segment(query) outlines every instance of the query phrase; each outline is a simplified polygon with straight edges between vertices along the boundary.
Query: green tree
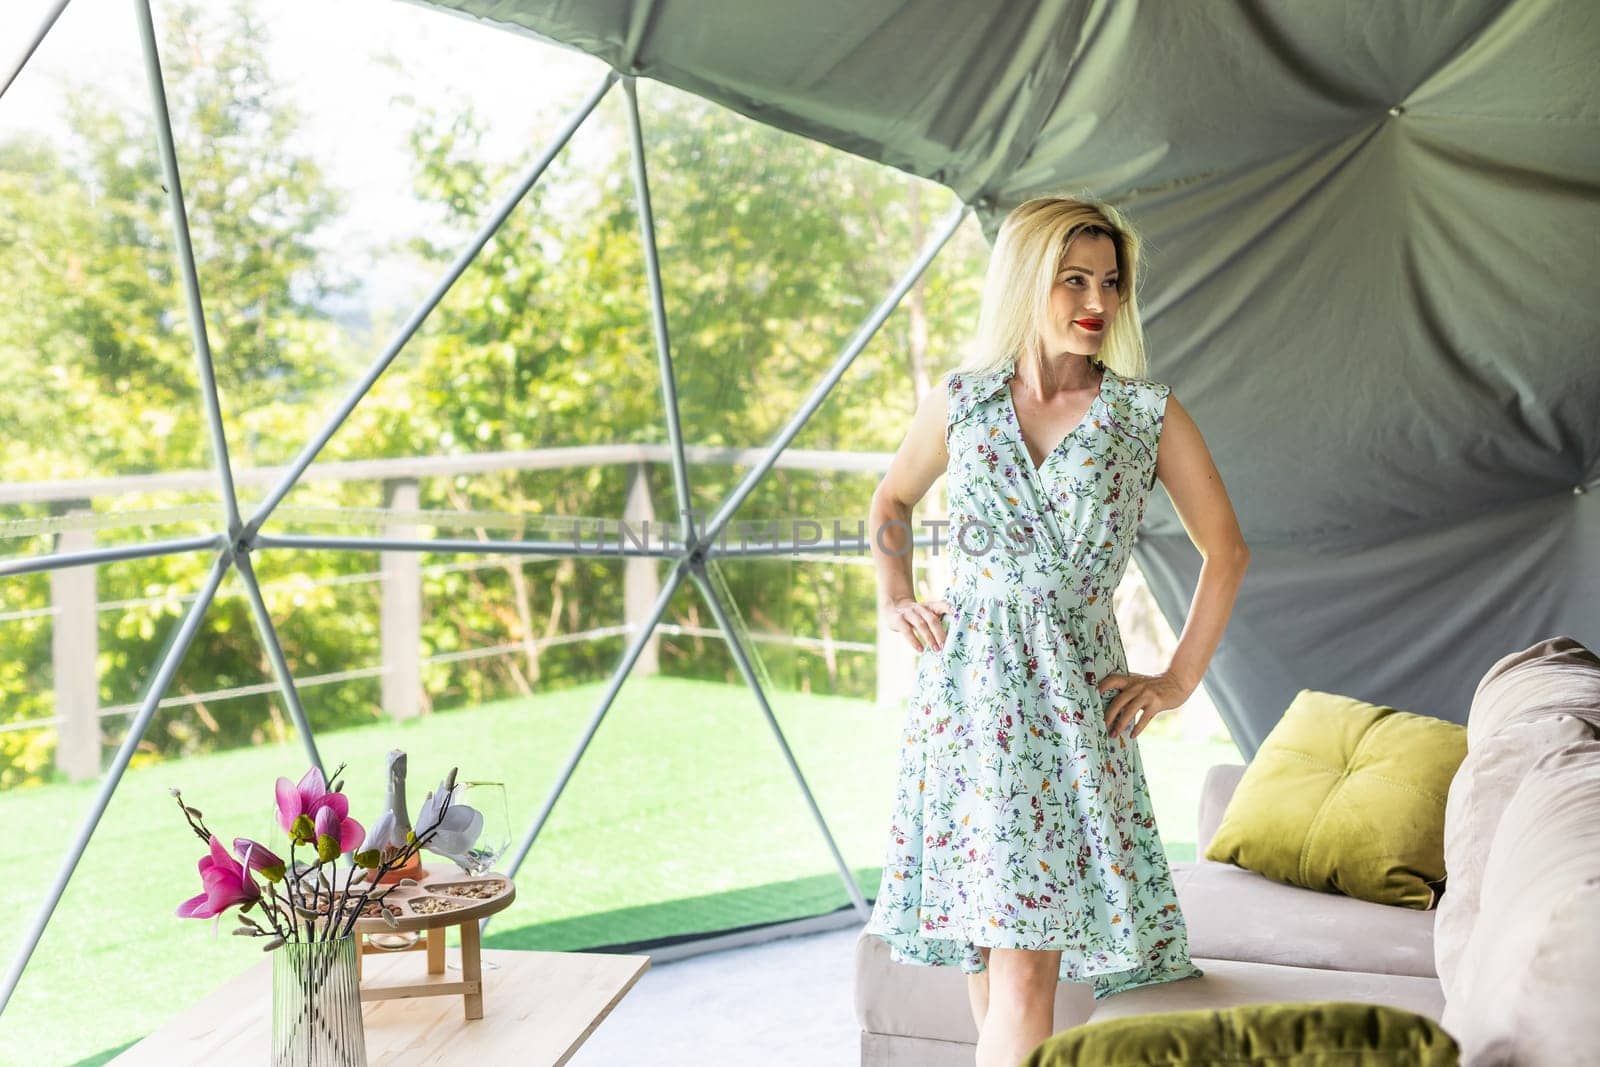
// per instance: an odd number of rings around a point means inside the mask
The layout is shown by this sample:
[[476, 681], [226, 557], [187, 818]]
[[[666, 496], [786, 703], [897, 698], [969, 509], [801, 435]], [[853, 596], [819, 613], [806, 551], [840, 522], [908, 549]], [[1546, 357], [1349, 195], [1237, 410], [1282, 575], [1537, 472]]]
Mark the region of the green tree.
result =
[[[645, 133], [682, 425], [688, 444], [759, 447], [789, 418], [946, 209], [911, 179], [826, 147], [771, 130], [662, 87], [645, 86]], [[20, 430], [0, 437], [0, 463], [9, 481], [204, 467], [210, 459], [149, 122], [84, 91], [73, 111], [74, 151], [18, 140], [0, 147], [0, 287], [19, 296], [0, 308], [0, 421]], [[321, 457], [428, 455], [667, 440], [629, 156], [615, 96], [590, 120], [615, 151], [597, 166], [559, 157]], [[339, 199], [294, 140], [297, 118], [272, 86], [260, 28], [239, 0], [219, 17], [188, 5], [166, 22], [163, 54], [196, 255], [236, 464], [287, 459], [323, 420], [330, 401], [369, 359], [321, 308], [349, 283], [328, 277], [317, 238], [339, 210]], [[954, 362], [954, 345], [975, 312], [983, 244], [974, 231], [948, 248], [797, 440], [798, 447], [892, 450], [932, 375]], [[614, 557], [431, 572], [425, 579], [424, 655], [555, 636], [621, 621], [622, 565]], [[293, 588], [267, 595], [293, 668], [299, 675], [371, 665], [379, 658], [374, 587], [325, 582], [376, 569], [376, 554], [271, 551], [257, 561], [264, 578], [283, 577]], [[412, 140], [419, 211], [442, 221], [408, 248], [441, 271], [512, 178], [512, 169], [485, 158], [482, 123], [466, 100], [420, 107]], [[740, 609], [754, 628], [870, 642], [875, 624], [872, 569], [775, 560], [726, 566]], [[102, 567], [101, 597], [151, 599], [102, 618], [102, 702], [135, 700], [160, 642], [200, 580], [206, 560], [193, 556]], [[631, 471], [620, 466], [424, 479], [423, 507], [504, 515], [621, 516]], [[437, 705], [459, 704], [597, 677], [613, 668], [622, 638], [432, 666], [424, 683]], [[163, 712], [146, 743], [151, 758], [283, 735], [287, 729], [279, 699], [267, 695]], [[215, 604], [173, 687], [189, 693], [270, 679], [242, 598]], [[872, 476], [776, 470], [755, 490], [741, 517], [865, 517]], [[0, 672], [0, 721], [48, 715], [48, 617], [9, 622], [21, 666]], [[760, 646], [780, 685], [870, 693], [871, 657], [783, 652]], [[356, 682], [303, 691], [314, 722], [324, 728], [376, 716], [376, 683]], [[721, 642], [688, 637], [663, 641], [667, 671], [734, 677]], [[39, 733], [0, 734], [0, 786], [43, 773]], [[383, 503], [376, 485], [298, 487], [292, 503], [364, 508]], [[708, 515], [743, 474], [741, 467], [695, 466], [692, 505]], [[45, 579], [0, 581], [0, 613], [45, 605]], [[676, 518], [670, 469], [649, 471], [658, 517]], [[680, 623], [713, 625], [686, 586]], [[464, 535], [505, 536], [504, 519]], [[150, 528], [129, 526], [106, 539], [149, 536]]]
[[[649, 86], [643, 119], [681, 421], [688, 444], [760, 446], [794, 413], [869, 308], [899, 276], [931, 226], [932, 200], [905, 177], [818, 144], [747, 122], [691, 97]], [[384, 400], [359, 410], [348, 439], [404, 451], [402, 442], [432, 442], [431, 452], [667, 440], [627, 140], [616, 135], [614, 155], [582, 174], [563, 153], [481, 253], [380, 387]], [[956, 336], [977, 305], [972, 261], [983, 252], [964, 243], [917, 287], [907, 312], [892, 319], [800, 439], [813, 447], [893, 449], [918, 398], [904, 383], [930, 379], [929, 337]], [[512, 641], [621, 620], [620, 568], [615, 562], [583, 559], [536, 565], [541, 579], [525, 587], [514, 579], [472, 587], [463, 575], [442, 576], [426, 597], [436, 607], [426, 638], [443, 651], [464, 632], [497, 632]], [[466, 100], [421, 106], [414, 136], [418, 197], [442, 216], [451, 238], [413, 242], [413, 250], [442, 269], [513, 177], [512, 168], [483, 162], [481, 123]], [[752, 626], [870, 641], [876, 629], [871, 570], [780, 562], [731, 564], [727, 572]], [[425, 483], [423, 507], [620, 517], [628, 471], [620, 468]], [[775, 470], [740, 511], [745, 516], [865, 516], [873, 479]], [[767, 645], [763, 653], [785, 683], [870, 692], [874, 668], [870, 659], [786, 655]], [[732, 661], [694, 637], [665, 650], [674, 670], [732, 675]], [[709, 515], [744, 470], [699, 466], [690, 471], [695, 507]], [[561, 674], [609, 669], [621, 642], [607, 642], [599, 659], [562, 649]], [[657, 516], [671, 520], [676, 507], [668, 467], [650, 471]], [[712, 624], [686, 596], [691, 626]], [[517, 663], [502, 661], [506, 684], [516, 684]], [[580, 604], [583, 622], [564, 619], [564, 609]], [[608, 123], [604, 106], [589, 122]], [[537, 661], [520, 668], [538, 677]]]
[[[71, 139], [64, 148], [21, 137], [0, 146], [0, 328], [0, 481], [29, 481], [209, 468], [211, 461], [163, 179], [148, 107], [85, 83], [66, 92]], [[340, 211], [339, 196], [294, 137], [301, 118], [272, 83], [265, 59], [266, 37], [247, 0], [224, 10], [181, 4], [161, 22], [164, 75], [217, 380], [236, 464], [248, 452], [239, 441], [262, 434], [284, 451], [300, 444], [321, 412], [311, 400], [348, 375], [349, 343], [321, 306], [353, 283], [331, 277], [317, 247], [318, 236]], [[102, 703], [125, 703], [139, 696], [162, 637], [186, 606], [179, 595], [196, 588], [207, 561], [190, 556], [100, 567], [100, 598], [154, 599], [100, 618]], [[219, 600], [175, 682], [175, 692], [192, 692], [270, 678], [243, 599]], [[257, 740], [283, 719], [270, 698], [254, 698], [164, 712], [146, 744], [151, 754]], [[21, 654], [22, 669], [0, 671], [0, 722], [48, 716], [49, 616], [32, 615], [8, 622], [7, 647]], [[0, 788], [42, 774], [40, 732], [0, 732]], [[361, 626], [294, 629], [292, 644], [301, 658], [345, 659], [341, 645], [360, 640]], [[47, 588], [42, 578], [0, 580], [0, 612], [38, 608]], [[332, 721], [371, 716], [371, 694], [355, 686], [328, 693]], [[107, 543], [174, 534], [132, 524], [100, 536]], [[352, 563], [330, 555], [307, 563], [311, 573], [334, 574]], [[16, 551], [49, 551], [48, 540], [13, 541]], [[7, 519], [38, 518], [38, 509], [13, 509]], [[187, 498], [169, 495], [145, 503], [169, 507]], [[218, 510], [202, 526], [217, 528]]]

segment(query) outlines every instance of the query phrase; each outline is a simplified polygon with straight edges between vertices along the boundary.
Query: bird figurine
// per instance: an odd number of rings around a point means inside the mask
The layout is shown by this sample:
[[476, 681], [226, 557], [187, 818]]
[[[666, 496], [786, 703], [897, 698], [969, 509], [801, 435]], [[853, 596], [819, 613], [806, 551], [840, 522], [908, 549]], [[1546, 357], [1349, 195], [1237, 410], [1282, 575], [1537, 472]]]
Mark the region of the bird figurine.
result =
[[[406, 785], [407, 756], [404, 751], [396, 749], [389, 752], [387, 757], [388, 767], [387, 791], [383, 809], [372, 823], [360, 850], [379, 850], [381, 863], [388, 863], [411, 843], [413, 830], [408, 814], [405, 795]], [[414, 855], [405, 864], [379, 878], [379, 883], [388, 883], [420, 876], [421, 860]]]

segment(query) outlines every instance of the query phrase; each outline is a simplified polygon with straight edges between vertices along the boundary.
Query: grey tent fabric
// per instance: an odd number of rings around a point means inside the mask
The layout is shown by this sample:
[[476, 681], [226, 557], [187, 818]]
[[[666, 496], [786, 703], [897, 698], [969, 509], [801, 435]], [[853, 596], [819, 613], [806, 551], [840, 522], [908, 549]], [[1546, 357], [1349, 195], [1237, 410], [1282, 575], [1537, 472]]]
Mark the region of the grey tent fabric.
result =
[[[1119, 204], [1144, 234], [1150, 254], [1142, 290], [1152, 377], [1169, 383], [1206, 436], [1253, 551], [1252, 565], [1206, 685], [1248, 757], [1300, 687], [1328, 690], [1462, 722], [1478, 679], [1497, 657], [1558, 633], [1600, 643], [1600, 91], [1600, 6], [1583, 0], [1366, 0], [1333, 4], [849, 0], [789, 6], [736, 0], [432, 0], [432, 5], [588, 52], [623, 73], [670, 83], [758, 120], [945, 184], [976, 210], [989, 237], [1008, 208], [1034, 194], [1086, 191]], [[1201, 563], [1166, 496], [1153, 498], [1135, 553], [1166, 617], [1181, 628]]]

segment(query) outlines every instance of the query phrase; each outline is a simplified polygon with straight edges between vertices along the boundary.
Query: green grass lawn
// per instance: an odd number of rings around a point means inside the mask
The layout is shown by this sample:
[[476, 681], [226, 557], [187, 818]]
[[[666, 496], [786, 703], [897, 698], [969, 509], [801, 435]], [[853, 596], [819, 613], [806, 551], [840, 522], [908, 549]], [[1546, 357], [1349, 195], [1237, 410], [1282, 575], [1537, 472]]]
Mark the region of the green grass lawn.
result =
[[[832, 911], [849, 903], [844, 884], [771, 732], [745, 687], [643, 676], [627, 682], [546, 824], [518, 878], [518, 902], [490, 925], [487, 943], [497, 947], [577, 949], [648, 941]], [[220, 837], [254, 836], [275, 847], [281, 835], [271, 815], [275, 777], [298, 778], [308, 765], [298, 743], [245, 749], [128, 771], [0, 1023], [0, 1064], [99, 1063], [263, 957], [256, 945], [203, 921], [176, 919], [173, 908], [200, 889], [194, 865], [203, 852], [167, 791], [177, 785]], [[514, 839], [520, 839], [552, 787], [603, 691], [598, 683], [550, 694], [320, 735], [317, 742], [330, 769], [342, 761], [353, 814], [366, 824], [383, 798], [385, 753], [394, 746], [408, 751], [411, 813], [453, 764], [464, 777], [506, 782]], [[775, 712], [828, 825], [865, 895], [875, 895], [892, 796], [902, 710], [853, 699], [782, 692], [772, 694]], [[0, 795], [0, 817], [11, 841], [12, 866], [0, 883], [0, 963], [8, 965], [92, 800], [96, 784], [46, 786]], [[1158, 719], [1137, 741], [1151, 784], [1160, 832], [1172, 860], [1193, 859], [1196, 799], [1206, 766], [1241, 760], [1231, 741], [1182, 741], [1176, 715]]]

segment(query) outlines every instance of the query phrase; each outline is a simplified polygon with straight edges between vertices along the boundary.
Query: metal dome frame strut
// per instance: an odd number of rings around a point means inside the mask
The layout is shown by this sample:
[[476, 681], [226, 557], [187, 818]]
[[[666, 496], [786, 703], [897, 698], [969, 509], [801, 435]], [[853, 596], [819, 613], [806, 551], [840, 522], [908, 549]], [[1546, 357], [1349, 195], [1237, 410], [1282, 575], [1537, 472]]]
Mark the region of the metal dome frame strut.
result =
[[[758, 680], [754, 649], [736, 612], [719, 589], [718, 558], [771, 555], [757, 546], [728, 547], [717, 542], [733, 515], [828, 396], [855, 359], [963, 222], [972, 206], [958, 203], [904, 273], [855, 331], [823, 378], [701, 530], [694, 524], [654, 226], [635, 78], [612, 69], [572, 112], [550, 143], [525, 170], [420, 304], [247, 520], [240, 514], [214, 373], [150, 4], [150, 0], [133, 0], [195, 353], [196, 368], [226, 529], [214, 535], [0, 561], [0, 578], [104, 562], [208, 550], [216, 553], [194, 603], [169, 633], [162, 656], [95, 797], [0, 987], [0, 1014], [5, 1009], [153, 716], [229, 569], [238, 571], [260, 638], [309, 760], [322, 768], [315, 739], [249, 557], [261, 547], [483, 553], [510, 552], [541, 556], [640, 555], [676, 561], [647, 617], [634, 634], [582, 734], [534, 820], [517, 847], [506, 873], [515, 877], [678, 587], [690, 577], [722, 630], [732, 656], [803, 795], [859, 917], [864, 921], [871, 911], [833, 837]], [[679, 514], [680, 548], [597, 550], [538, 541], [442, 542], [270, 535], [260, 531], [266, 520], [611, 88], [619, 80], [625, 90], [634, 181]], [[8, 90], [69, 3], [58, 0], [0, 86], [0, 97]], [[795, 545], [792, 554], [822, 552], [823, 546]], [[929, 547], [929, 540], [912, 540], [913, 547]]]

